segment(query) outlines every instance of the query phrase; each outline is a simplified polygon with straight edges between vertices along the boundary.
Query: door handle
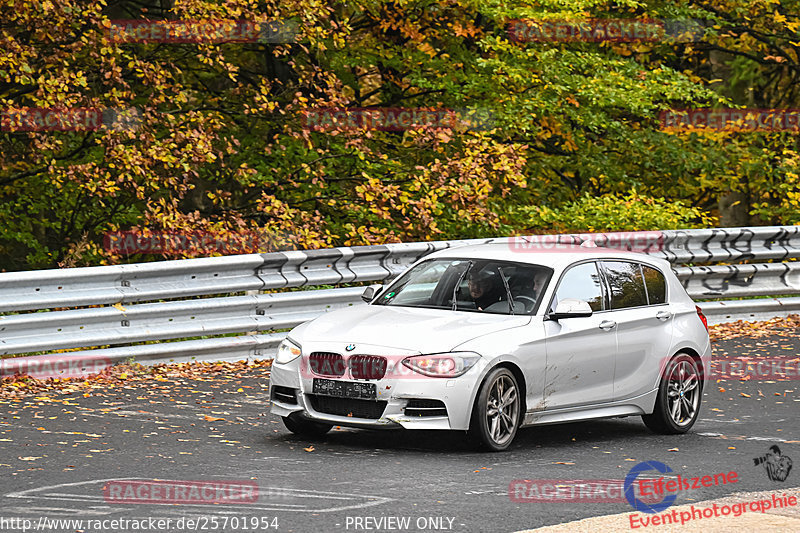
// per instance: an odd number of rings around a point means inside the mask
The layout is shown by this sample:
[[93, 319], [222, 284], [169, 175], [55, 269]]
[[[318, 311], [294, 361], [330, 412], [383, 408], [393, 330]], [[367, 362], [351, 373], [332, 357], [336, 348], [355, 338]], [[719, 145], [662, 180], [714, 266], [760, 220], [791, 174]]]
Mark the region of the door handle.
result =
[[614, 321], [608, 320], [604, 320], [599, 324], [599, 328], [608, 331], [616, 327], [617, 323]]
[[657, 320], [665, 321], [671, 318], [673, 314], [667, 311], [659, 311], [656, 315]]

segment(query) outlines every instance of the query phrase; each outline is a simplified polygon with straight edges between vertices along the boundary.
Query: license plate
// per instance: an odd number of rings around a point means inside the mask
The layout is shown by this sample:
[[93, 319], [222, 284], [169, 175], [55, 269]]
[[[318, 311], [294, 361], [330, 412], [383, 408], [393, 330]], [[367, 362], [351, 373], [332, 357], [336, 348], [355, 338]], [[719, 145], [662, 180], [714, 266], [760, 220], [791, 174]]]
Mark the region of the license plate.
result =
[[315, 394], [338, 397], [361, 399], [376, 399], [376, 385], [373, 383], [368, 383], [350, 382], [315, 378], [313, 381], [313, 393]]

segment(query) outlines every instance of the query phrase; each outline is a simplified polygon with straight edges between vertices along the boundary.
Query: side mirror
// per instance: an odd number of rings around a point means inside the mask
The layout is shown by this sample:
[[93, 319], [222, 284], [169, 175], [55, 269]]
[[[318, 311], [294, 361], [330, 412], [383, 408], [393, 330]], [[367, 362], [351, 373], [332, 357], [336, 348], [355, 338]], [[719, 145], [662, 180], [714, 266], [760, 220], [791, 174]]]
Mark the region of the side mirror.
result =
[[366, 287], [361, 297], [366, 303], [370, 303], [375, 297], [375, 296], [379, 294], [383, 286], [380, 284], [374, 284]]
[[555, 311], [547, 315], [546, 319], [553, 320], [558, 320], [568, 318], [588, 317], [594, 314], [589, 304], [585, 301], [573, 298], [564, 298], [558, 302]]

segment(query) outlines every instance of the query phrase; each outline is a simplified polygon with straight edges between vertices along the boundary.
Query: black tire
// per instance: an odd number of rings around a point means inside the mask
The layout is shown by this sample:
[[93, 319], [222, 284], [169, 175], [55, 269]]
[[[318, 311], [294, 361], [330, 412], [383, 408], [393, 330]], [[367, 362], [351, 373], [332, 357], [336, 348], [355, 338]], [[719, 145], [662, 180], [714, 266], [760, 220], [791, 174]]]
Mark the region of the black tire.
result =
[[698, 418], [702, 397], [702, 370], [698, 365], [698, 361], [686, 353], [678, 353], [669, 361], [662, 375], [653, 414], [642, 415], [642, 419], [645, 425], [654, 432], [662, 434], [679, 434], [686, 433], [694, 424]]
[[[469, 435], [470, 439], [483, 451], [497, 452], [506, 450], [513, 440], [520, 425], [522, 400], [518, 383], [512, 372], [503, 367], [492, 370], [486, 377], [476, 397], [471, 416]], [[506, 398], [503, 404], [498, 407], [499, 395]]]
[[320, 438], [326, 435], [332, 429], [332, 425], [312, 421], [304, 418], [297, 413], [294, 413], [287, 417], [282, 417], [283, 422], [288, 430], [297, 435], [308, 438]]

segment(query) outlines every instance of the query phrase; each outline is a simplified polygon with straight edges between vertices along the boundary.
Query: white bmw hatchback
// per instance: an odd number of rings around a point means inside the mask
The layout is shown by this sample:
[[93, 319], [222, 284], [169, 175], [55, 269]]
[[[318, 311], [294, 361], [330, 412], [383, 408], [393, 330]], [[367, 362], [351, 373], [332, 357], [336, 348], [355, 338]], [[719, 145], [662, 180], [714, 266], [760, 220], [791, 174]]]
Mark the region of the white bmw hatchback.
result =
[[293, 433], [319, 437], [336, 425], [365, 428], [388, 428], [462, 430], [488, 451], [507, 449], [520, 427], [592, 419], [641, 415], [646, 426], [659, 433], [688, 432], [698, 416], [711, 351], [706, 321], [665, 261], [645, 255], [597, 248], [528, 253], [513, 250], [507, 243], [450, 248], [424, 257], [387, 286], [369, 286], [363, 295], [368, 304], [331, 312], [294, 328], [280, 346], [271, 373], [271, 409]]

